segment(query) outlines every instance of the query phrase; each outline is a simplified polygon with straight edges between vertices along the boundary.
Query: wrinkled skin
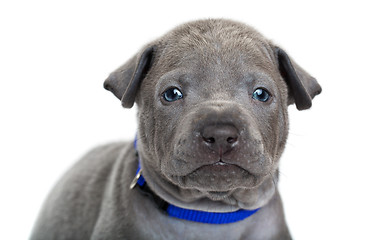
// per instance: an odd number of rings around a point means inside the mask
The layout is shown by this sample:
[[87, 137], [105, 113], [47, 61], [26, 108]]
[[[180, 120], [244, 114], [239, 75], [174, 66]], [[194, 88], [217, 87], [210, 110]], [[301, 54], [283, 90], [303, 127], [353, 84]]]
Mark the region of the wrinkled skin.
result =
[[[313, 97], [321, 92], [319, 84], [284, 52], [253, 29], [243, 24], [226, 20], [203, 20], [182, 25], [146, 46], [139, 53], [110, 75], [104, 86], [120, 99], [124, 107], [131, 108], [135, 102], [138, 107], [137, 159], [135, 149], [129, 144], [113, 144], [97, 148], [88, 154], [63, 177], [49, 196], [33, 231], [32, 239], [291, 239], [284, 217], [282, 204], [277, 188], [279, 160], [284, 149], [288, 131], [287, 106], [294, 103], [300, 111], [311, 106]], [[128, 190], [130, 179], [135, 176], [139, 160], [143, 176], [154, 193], [171, 204], [188, 209], [217, 212], [230, 212], [239, 209], [261, 209], [249, 218], [235, 223], [219, 225], [197, 223], [167, 216], [152, 200], [141, 193], [138, 188]], [[166, 95], [174, 87], [181, 97], [172, 101]], [[270, 94], [262, 100], [254, 95], [258, 88]]]
[[[284, 147], [288, 131], [287, 110], [287, 87], [280, 74], [271, 46], [244, 42], [231, 42], [232, 38], [238, 38], [223, 33], [219, 35], [212, 31], [201, 33], [202, 29], [192, 32], [195, 36], [182, 36], [178, 38], [179, 33], [172, 33], [175, 39], [168, 35], [168, 46], [175, 46], [175, 49], [166, 48], [157, 59], [156, 66], [166, 65], [163, 72], [157, 71], [152, 67], [148, 76], [143, 81], [136, 101], [139, 108], [139, 125], [140, 149], [145, 177], [153, 183], [152, 188], [169, 201], [184, 207], [188, 204], [197, 204], [194, 208], [201, 210], [209, 209], [213, 205], [224, 211], [241, 208], [253, 209], [262, 206], [271, 198], [275, 190], [274, 179], [277, 173], [279, 159]], [[211, 150], [202, 138], [201, 133], [205, 127], [212, 126], [217, 127], [225, 125], [233, 126], [239, 132], [237, 141], [234, 147], [224, 154]], [[183, 98], [173, 102], [166, 102], [162, 96], [165, 90], [171, 87], [176, 87], [184, 94]], [[252, 98], [253, 91], [261, 87], [268, 90], [272, 97], [268, 102], [262, 102]], [[260, 42], [265, 41], [260, 35], [249, 32], [249, 36], [256, 38]], [[205, 41], [192, 41], [198, 39], [200, 34]], [[173, 55], [181, 58], [173, 60]]]

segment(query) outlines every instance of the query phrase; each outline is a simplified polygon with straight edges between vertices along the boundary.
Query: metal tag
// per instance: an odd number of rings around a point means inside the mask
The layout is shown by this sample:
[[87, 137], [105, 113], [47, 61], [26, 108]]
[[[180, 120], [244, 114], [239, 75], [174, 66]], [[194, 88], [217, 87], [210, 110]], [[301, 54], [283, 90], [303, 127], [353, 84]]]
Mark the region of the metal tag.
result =
[[130, 189], [132, 189], [136, 186], [137, 182], [141, 175], [142, 170], [140, 168], [140, 170], [136, 175], [132, 181], [130, 185]]

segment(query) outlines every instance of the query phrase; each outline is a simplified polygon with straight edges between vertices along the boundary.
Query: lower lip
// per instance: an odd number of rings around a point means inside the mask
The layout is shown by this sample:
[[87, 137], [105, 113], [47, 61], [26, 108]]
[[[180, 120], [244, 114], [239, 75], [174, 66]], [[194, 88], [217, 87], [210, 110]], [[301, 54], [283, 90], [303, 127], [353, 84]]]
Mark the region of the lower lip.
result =
[[208, 191], [208, 194], [214, 198], [224, 198], [228, 196], [230, 192], [228, 191], [219, 192], [215, 191]]
[[217, 174], [228, 175], [232, 174], [234, 175], [238, 173], [241, 169], [241, 168], [237, 166], [232, 164], [222, 163], [214, 163], [216, 164], [208, 165], [204, 166], [199, 169], [200, 170], [205, 173], [209, 173], [214, 175]]

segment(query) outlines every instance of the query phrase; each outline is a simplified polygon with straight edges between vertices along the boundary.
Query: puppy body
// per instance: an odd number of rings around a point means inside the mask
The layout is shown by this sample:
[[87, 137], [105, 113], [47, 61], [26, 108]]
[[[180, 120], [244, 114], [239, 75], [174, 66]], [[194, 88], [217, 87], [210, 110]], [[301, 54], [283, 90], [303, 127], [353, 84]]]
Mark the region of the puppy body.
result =
[[281, 203], [278, 194], [266, 205], [251, 217], [236, 223], [219, 225], [198, 223], [176, 219], [168, 216], [155, 206], [154, 202], [144, 195], [137, 189], [129, 190], [129, 186], [132, 176], [136, 174], [137, 164], [136, 154], [132, 143], [117, 143], [99, 147], [93, 150], [74, 166], [56, 186], [45, 204], [31, 239], [180, 239], [289, 239], [288, 230], [284, 221]]
[[[138, 106], [138, 158], [131, 143], [121, 143], [104, 146], [92, 151], [70, 170], [54, 189], [44, 207], [33, 234], [33, 239], [260, 239], [290, 239], [277, 187], [279, 160], [284, 148], [288, 131], [287, 105], [295, 103], [299, 110], [310, 108], [312, 97], [320, 93], [321, 89], [316, 80], [290, 59], [286, 53], [248, 26], [227, 20], [206, 20], [189, 23], [181, 26], [143, 48], [141, 52], [111, 74], [104, 86], [121, 100], [123, 107], [132, 107], [135, 101]], [[255, 214], [241, 221], [219, 225], [200, 223], [170, 217], [157, 207], [155, 203], [137, 188], [129, 190], [130, 181], [135, 176], [138, 163], [151, 190], [162, 199], [179, 207], [201, 211], [230, 212], [242, 209], [250, 210], [260, 208]]]

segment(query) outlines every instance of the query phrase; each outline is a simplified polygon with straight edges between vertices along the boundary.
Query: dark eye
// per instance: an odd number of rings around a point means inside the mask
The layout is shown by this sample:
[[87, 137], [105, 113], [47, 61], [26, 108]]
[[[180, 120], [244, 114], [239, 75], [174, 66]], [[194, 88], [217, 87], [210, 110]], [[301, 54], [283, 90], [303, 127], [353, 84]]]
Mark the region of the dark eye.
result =
[[177, 88], [171, 88], [167, 90], [163, 93], [163, 98], [168, 102], [172, 102], [180, 99], [183, 98], [183, 95], [181, 91]]
[[270, 99], [270, 95], [268, 91], [264, 89], [260, 88], [256, 89], [253, 93], [252, 97], [257, 100], [264, 102], [266, 102]]

